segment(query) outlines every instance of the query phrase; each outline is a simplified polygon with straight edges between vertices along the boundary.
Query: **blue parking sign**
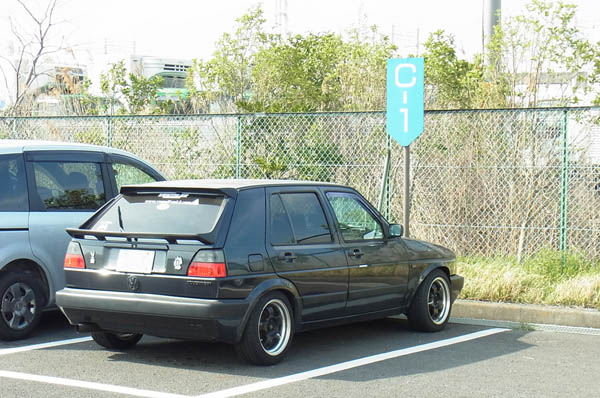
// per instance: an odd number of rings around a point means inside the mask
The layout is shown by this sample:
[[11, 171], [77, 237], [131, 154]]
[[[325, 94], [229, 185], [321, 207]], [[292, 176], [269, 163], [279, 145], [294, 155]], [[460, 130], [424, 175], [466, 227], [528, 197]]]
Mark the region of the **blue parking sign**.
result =
[[403, 146], [407, 146], [423, 132], [424, 124], [424, 58], [406, 58], [402, 59], [387, 59], [387, 114], [387, 133]]

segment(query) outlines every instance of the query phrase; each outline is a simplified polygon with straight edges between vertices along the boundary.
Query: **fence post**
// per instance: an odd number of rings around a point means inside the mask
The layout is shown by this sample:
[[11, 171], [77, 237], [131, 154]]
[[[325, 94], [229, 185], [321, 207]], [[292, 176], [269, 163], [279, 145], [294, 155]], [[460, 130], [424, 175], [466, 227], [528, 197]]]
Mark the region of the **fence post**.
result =
[[404, 237], [409, 239], [410, 235], [410, 195], [410, 145], [406, 145], [408, 146], [404, 146], [404, 200], [403, 211]]
[[112, 145], [112, 120], [111, 116], [107, 116], [106, 123], [106, 146], [111, 147]]
[[390, 185], [391, 177], [390, 179], [391, 157], [391, 137], [388, 133], [386, 136], [386, 151], [384, 167], [381, 183], [380, 189], [380, 193], [378, 205], [378, 209], [383, 216], [388, 220], [390, 220], [391, 189]]
[[385, 199], [386, 205], [386, 210], [385, 215], [387, 220], [390, 220], [391, 214], [391, 175], [390, 171], [391, 167], [392, 142], [392, 137], [387, 133], [387, 149], [389, 156], [388, 161], [389, 163], [388, 168], [388, 172], [386, 176], [386, 189], [385, 193], [386, 197]]
[[240, 180], [241, 176], [241, 152], [242, 120], [242, 116], [238, 114], [237, 119], [237, 124], [236, 145], [236, 149], [235, 172], [235, 178]]
[[383, 173], [381, 181], [379, 202], [378, 203], [378, 209], [382, 215], [384, 215], [389, 221], [389, 181], [390, 183], [389, 173], [391, 162], [391, 151], [389, 147], [386, 151]]
[[569, 163], [568, 154], [568, 111], [563, 109], [563, 116], [561, 125], [562, 141], [562, 156], [561, 179], [561, 198], [560, 221], [560, 249], [563, 254], [563, 261], [567, 248], [567, 223], [568, 201], [567, 194], [568, 196], [568, 161]]
[[16, 139], [20, 138], [17, 136], [17, 123], [18, 119], [14, 118], [13, 118], [11, 123], [12, 131], [12, 139]]

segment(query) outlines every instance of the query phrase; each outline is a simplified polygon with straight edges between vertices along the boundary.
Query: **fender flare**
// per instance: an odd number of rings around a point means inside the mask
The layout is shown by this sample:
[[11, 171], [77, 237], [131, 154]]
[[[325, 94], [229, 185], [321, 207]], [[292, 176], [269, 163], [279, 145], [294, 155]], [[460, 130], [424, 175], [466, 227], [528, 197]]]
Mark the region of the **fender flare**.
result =
[[247, 325], [248, 321], [258, 302], [261, 298], [270, 293], [276, 291], [282, 291], [288, 298], [292, 298], [290, 302], [294, 316], [294, 329], [297, 329], [301, 320], [302, 304], [302, 300], [296, 287], [291, 281], [277, 277], [263, 281], [259, 285], [254, 288], [247, 298], [248, 304], [249, 302], [248, 308], [235, 332], [235, 343], [240, 341]]
[[437, 261], [428, 265], [419, 276], [419, 278], [416, 286], [407, 298], [407, 301], [409, 308], [412, 303], [413, 298], [420, 287], [429, 274], [438, 269], [442, 269], [446, 274], [449, 280], [450, 278], [450, 270], [446, 262], [441, 262]]

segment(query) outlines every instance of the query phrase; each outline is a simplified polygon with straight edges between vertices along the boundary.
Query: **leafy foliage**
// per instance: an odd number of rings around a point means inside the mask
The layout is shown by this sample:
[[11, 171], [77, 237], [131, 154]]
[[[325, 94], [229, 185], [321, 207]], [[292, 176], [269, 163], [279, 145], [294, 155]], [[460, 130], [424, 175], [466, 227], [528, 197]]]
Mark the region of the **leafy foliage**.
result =
[[355, 31], [349, 40], [345, 40], [338, 34], [328, 33], [297, 35], [286, 38], [265, 31], [262, 8], [256, 7], [239, 19], [234, 33], [225, 33], [217, 44], [217, 49], [209, 61], [195, 60], [187, 81], [191, 95], [196, 104], [196, 111], [207, 112], [212, 110], [242, 112], [302, 112], [381, 109], [385, 104], [385, 77], [386, 59], [395, 56], [395, 48], [386, 37], [378, 34], [376, 28], [372, 28], [370, 42], [363, 38]]
[[269, 46], [278, 40], [278, 36], [265, 33], [263, 12], [260, 6], [252, 9], [236, 21], [237, 25], [234, 33], [224, 33], [222, 37], [216, 44], [217, 49], [209, 61], [195, 60], [188, 74], [187, 87], [196, 112], [209, 112], [216, 108], [217, 111], [236, 111], [238, 106], [249, 98], [252, 87], [251, 81], [252, 67], [257, 52], [261, 49]]
[[509, 107], [567, 106], [579, 103], [578, 93], [585, 93], [591, 89], [591, 85], [597, 78], [592, 74], [587, 73], [600, 54], [598, 45], [594, 45], [582, 37], [575, 21], [576, 6], [572, 4], [539, 0], [532, 0], [526, 7], [526, 13], [506, 20], [495, 32], [488, 48], [490, 65], [487, 78], [505, 86], [507, 91], [506, 99]]
[[426, 51], [424, 55], [425, 61], [424, 67], [426, 90], [426, 106], [430, 109], [467, 109], [505, 106], [503, 87], [501, 83], [485, 80], [485, 67], [482, 62], [480, 55], [472, 62], [458, 58], [455, 48], [454, 38], [440, 30], [430, 35], [425, 44]]
[[111, 114], [123, 114], [127, 113], [134, 114], [138, 114], [165, 113], [169, 106], [168, 102], [158, 100], [158, 90], [161, 86], [162, 81], [162, 77], [156, 76], [149, 78], [133, 73], [127, 73], [123, 60], [111, 65], [107, 73], [101, 74], [100, 79], [100, 87], [102, 92], [108, 100], [102, 103], [103, 112]]
[[335, 75], [336, 67], [342, 54], [343, 42], [339, 36], [332, 34], [324, 34], [320, 35], [310, 34], [306, 36], [298, 35], [270, 47], [261, 49], [255, 57], [255, 64], [252, 70], [252, 96], [249, 101], [245, 101], [239, 104], [242, 110], [250, 112], [309, 112], [334, 110], [338, 108], [335, 100], [339, 97], [339, 82]]
[[[428, 89], [428, 108], [457, 109], [557, 106], [578, 105], [582, 94], [586, 94], [599, 82], [600, 70], [600, 47], [583, 38], [576, 24], [576, 6], [558, 1], [531, 0], [526, 6], [525, 14], [506, 19], [498, 26], [487, 47], [485, 57], [478, 56], [471, 62], [457, 57], [453, 38], [442, 31], [432, 33], [425, 45], [425, 76]], [[594, 100], [600, 105], [600, 95]]]

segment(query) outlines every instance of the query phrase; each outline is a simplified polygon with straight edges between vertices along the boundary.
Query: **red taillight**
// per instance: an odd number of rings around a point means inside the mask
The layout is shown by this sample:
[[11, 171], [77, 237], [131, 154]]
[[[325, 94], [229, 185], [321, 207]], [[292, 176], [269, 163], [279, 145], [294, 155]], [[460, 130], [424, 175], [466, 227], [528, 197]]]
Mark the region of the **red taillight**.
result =
[[187, 274], [188, 276], [203, 277], [212, 277], [216, 278], [223, 277], [227, 276], [226, 267], [225, 263], [217, 263], [197, 262], [193, 262], [189, 265]]
[[85, 261], [81, 249], [80, 245], [76, 242], [70, 242], [69, 246], [68, 246], [64, 261], [64, 268], [75, 268], [82, 269], [86, 268]]

